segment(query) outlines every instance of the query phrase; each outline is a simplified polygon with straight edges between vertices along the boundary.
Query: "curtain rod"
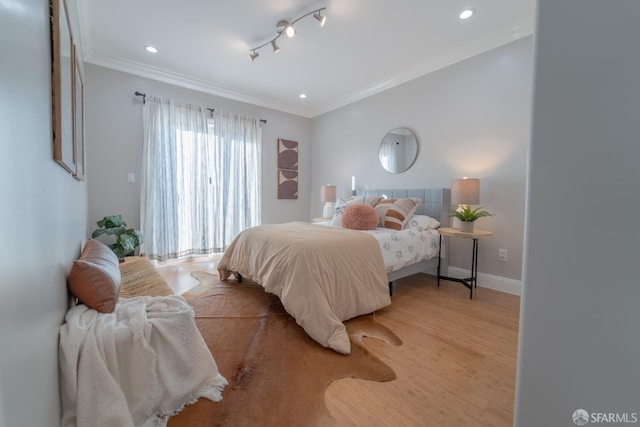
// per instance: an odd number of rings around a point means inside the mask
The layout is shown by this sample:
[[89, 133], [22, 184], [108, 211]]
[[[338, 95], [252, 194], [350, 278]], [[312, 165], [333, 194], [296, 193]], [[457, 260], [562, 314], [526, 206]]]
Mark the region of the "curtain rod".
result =
[[[142, 97], [142, 101], [144, 105], [146, 102], [146, 94], [138, 91], [135, 91], [135, 96]], [[208, 108], [207, 106], [206, 111], [207, 109], [210, 113], [211, 117], [213, 117], [213, 112], [216, 110], [213, 108]], [[260, 122], [266, 124], [268, 120], [264, 119], [260, 119]]]

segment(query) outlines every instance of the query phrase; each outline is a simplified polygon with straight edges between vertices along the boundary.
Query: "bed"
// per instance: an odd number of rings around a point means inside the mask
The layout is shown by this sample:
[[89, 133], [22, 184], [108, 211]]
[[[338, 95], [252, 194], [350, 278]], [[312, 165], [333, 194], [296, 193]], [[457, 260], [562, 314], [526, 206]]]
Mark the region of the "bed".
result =
[[[424, 189], [395, 189], [367, 190], [359, 191], [357, 195], [370, 196], [383, 196], [387, 198], [418, 198], [422, 200], [413, 215], [426, 215], [440, 222], [440, 227], [446, 227], [450, 226], [450, 189], [446, 188], [426, 188]], [[390, 293], [393, 289], [393, 283], [398, 279], [419, 273], [423, 273], [436, 275], [438, 267], [438, 257], [435, 255], [426, 260], [412, 263], [401, 268], [393, 269], [387, 269], [387, 277]], [[447, 269], [448, 265], [447, 258], [443, 257], [440, 261], [440, 268]]]
[[[218, 268], [221, 280], [226, 280], [233, 274], [239, 279], [244, 276], [263, 286], [265, 290], [278, 296], [287, 312], [292, 315], [309, 336], [324, 346], [344, 354], [350, 354], [350, 343], [343, 321], [361, 315], [370, 313], [390, 304], [391, 283], [400, 278], [420, 272], [434, 273], [438, 266], [437, 247], [429, 260], [416, 262], [407, 266], [385, 266], [380, 243], [376, 236], [385, 232], [365, 232], [298, 222], [265, 225], [245, 230], [236, 237], [220, 261]], [[441, 222], [442, 226], [448, 226], [449, 189], [420, 189], [416, 190], [366, 190], [362, 195], [385, 196], [389, 198], [418, 198], [422, 200], [415, 212], [416, 215], [427, 215]]]

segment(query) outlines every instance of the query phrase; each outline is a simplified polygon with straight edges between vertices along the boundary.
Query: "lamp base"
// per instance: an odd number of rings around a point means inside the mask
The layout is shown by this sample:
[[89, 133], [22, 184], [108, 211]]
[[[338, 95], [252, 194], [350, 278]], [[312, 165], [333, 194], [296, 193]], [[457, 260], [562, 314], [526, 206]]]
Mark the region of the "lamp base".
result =
[[326, 218], [332, 218], [334, 213], [334, 203], [332, 202], [325, 202], [325, 204], [323, 210], [323, 217]]

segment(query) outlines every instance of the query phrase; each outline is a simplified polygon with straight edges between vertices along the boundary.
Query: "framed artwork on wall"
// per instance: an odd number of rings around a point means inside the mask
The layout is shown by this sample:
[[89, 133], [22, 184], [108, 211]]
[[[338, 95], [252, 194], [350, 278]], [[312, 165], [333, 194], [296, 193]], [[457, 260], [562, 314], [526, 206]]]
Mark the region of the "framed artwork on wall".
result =
[[278, 139], [277, 176], [277, 199], [298, 199], [298, 142], [281, 139]]
[[64, 0], [51, 0], [52, 66], [52, 92], [53, 96], [52, 111], [52, 119], [54, 158], [63, 168], [72, 174], [76, 173], [74, 144], [73, 103], [74, 64], [73, 59], [73, 43], [66, 5]]
[[74, 66], [73, 105], [73, 117], [74, 129], [73, 133], [75, 160], [75, 171], [73, 175], [78, 181], [83, 181], [85, 176], [85, 153], [84, 122], [84, 88], [80, 60], [77, 53], [75, 44], [73, 50]]
[[278, 199], [298, 199], [298, 170], [290, 170], [278, 169], [278, 194]]

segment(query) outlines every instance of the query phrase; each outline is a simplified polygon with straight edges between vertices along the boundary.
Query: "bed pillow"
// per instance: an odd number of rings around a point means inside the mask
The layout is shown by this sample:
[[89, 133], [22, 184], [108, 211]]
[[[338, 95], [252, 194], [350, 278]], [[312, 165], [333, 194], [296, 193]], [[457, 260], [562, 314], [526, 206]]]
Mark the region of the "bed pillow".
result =
[[352, 196], [347, 202], [348, 205], [357, 204], [364, 204], [368, 205], [372, 207], [375, 207], [383, 198], [379, 196]]
[[366, 204], [355, 204], [346, 207], [342, 215], [341, 224], [343, 228], [358, 230], [372, 230], [376, 228], [378, 224], [378, 217], [374, 208]]
[[397, 230], [402, 230], [417, 208], [419, 203], [421, 203], [421, 199], [415, 198], [402, 198], [398, 199], [383, 199], [376, 205], [375, 209], [379, 219], [379, 225], [385, 228]]
[[68, 278], [68, 286], [71, 292], [80, 302], [101, 313], [109, 313], [113, 311], [118, 300], [121, 277], [118, 258], [109, 247], [97, 240], [92, 239], [86, 243], [79, 259], [74, 262]]
[[341, 220], [343, 212], [346, 208], [347, 204], [345, 200], [341, 198], [338, 198], [335, 205], [334, 209], [334, 213], [330, 223], [331, 226], [341, 226]]
[[406, 223], [405, 228], [417, 230], [421, 232], [422, 231], [436, 229], [440, 226], [440, 222], [435, 219], [430, 217], [426, 215], [413, 215], [410, 220]]

